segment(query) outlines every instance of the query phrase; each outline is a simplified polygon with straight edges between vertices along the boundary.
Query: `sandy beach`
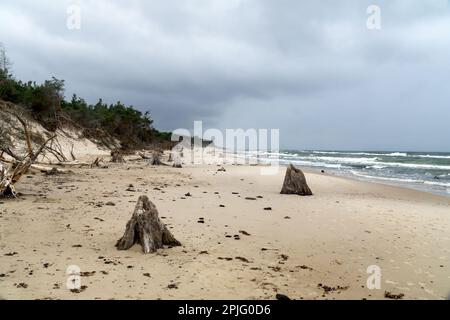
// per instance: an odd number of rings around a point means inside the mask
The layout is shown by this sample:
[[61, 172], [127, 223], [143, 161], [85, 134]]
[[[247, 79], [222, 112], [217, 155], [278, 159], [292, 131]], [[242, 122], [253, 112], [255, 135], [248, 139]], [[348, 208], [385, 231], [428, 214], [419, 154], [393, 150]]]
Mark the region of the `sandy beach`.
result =
[[[384, 299], [386, 291], [395, 294], [404, 294], [404, 299], [446, 299], [450, 293], [450, 198], [407, 189], [351, 180], [306, 170], [308, 183], [314, 193], [312, 197], [280, 195], [285, 169], [281, 168], [276, 176], [262, 176], [258, 166], [224, 166], [227, 171], [219, 171], [216, 165], [198, 165], [179, 169], [149, 166], [143, 160], [120, 164], [107, 163], [108, 169], [70, 168], [73, 173], [60, 175], [29, 174], [17, 186], [22, 195], [18, 200], [0, 200], [0, 299], [274, 299], [277, 292], [295, 299]], [[114, 244], [122, 235], [139, 195], [148, 195], [158, 208], [160, 216], [183, 246], [161, 250], [155, 254], [143, 255], [138, 245], [127, 251], [117, 251]], [[67, 268], [74, 264], [81, 269], [83, 290], [74, 293], [66, 288]], [[380, 266], [382, 273], [381, 290], [369, 290], [366, 286], [368, 266]]]

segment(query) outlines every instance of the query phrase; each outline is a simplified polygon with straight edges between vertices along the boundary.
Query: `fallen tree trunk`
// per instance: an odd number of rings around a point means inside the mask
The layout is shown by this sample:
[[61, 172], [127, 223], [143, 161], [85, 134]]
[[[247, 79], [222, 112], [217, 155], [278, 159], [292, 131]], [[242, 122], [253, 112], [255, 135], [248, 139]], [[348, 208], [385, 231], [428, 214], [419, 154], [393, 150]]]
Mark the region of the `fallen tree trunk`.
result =
[[299, 169], [295, 167], [291, 164], [287, 169], [285, 178], [282, 189], [281, 194], [294, 194], [302, 196], [309, 196], [314, 195], [307, 184], [305, 176], [303, 172]]
[[125, 232], [122, 238], [117, 242], [116, 246], [118, 250], [129, 250], [134, 244], [139, 243], [142, 247], [144, 253], [146, 254], [155, 252], [160, 249], [165, 245], [173, 247], [174, 246], [181, 246], [181, 244], [171, 233], [161, 221], [156, 206], [151, 202], [147, 196], [140, 196], [133, 213], [132, 217], [127, 224]]
[[72, 171], [62, 169], [58, 169], [54, 167], [47, 167], [33, 164], [33, 165], [30, 166], [30, 170], [34, 170], [38, 171], [42, 173], [51, 174], [67, 174], [71, 172]]
[[26, 174], [39, 155], [41, 154], [48, 142], [55, 138], [57, 136], [53, 136], [46, 141], [36, 152], [31, 151], [20, 161], [15, 161], [11, 167], [7, 168], [3, 165], [1, 166], [0, 183], [0, 196], [11, 196], [16, 197], [17, 193], [14, 186], [21, 178], [25, 174]]
[[140, 157], [145, 160], [151, 160], [154, 159], [150, 156], [145, 155], [145, 153], [141, 153], [143, 152], [139, 153]]

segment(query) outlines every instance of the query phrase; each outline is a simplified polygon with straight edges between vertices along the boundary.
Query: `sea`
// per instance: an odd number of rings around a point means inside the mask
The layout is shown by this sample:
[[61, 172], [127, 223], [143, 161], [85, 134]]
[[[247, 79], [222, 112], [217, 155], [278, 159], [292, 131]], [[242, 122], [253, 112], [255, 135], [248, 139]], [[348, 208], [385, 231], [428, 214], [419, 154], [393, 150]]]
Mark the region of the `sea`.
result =
[[342, 151], [287, 150], [277, 153], [259, 153], [258, 158], [261, 163], [269, 163], [278, 161], [282, 165], [293, 164], [302, 167], [323, 170], [329, 173], [350, 177], [361, 180], [400, 186], [429, 192], [441, 195], [450, 196], [450, 153], [432, 152], [391, 152], [369, 151]]

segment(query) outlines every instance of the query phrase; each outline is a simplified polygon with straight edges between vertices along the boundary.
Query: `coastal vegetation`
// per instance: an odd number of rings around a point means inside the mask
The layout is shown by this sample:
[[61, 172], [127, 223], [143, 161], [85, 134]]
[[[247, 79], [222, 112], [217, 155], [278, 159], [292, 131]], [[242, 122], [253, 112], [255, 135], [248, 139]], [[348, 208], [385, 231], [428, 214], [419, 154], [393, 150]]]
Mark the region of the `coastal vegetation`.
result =
[[90, 104], [75, 94], [69, 99], [65, 99], [65, 81], [54, 77], [41, 83], [33, 81], [24, 82], [15, 78], [10, 72], [11, 64], [4, 47], [0, 45], [0, 100], [15, 104], [50, 131], [55, 131], [60, 127], [70, 125], [82, 130], [85, 137], [105, 142], [113, 138], [119, 141], [123, 149], [131, 149], [142, 148], [152, 144], [165, 143], [170, 142], [171, 133], [160, 132], [153, 127], [153, 120], [149, 112], [141, 112], [133, 106], [118, 102], [109, 105], [100, 98], [96, 104]]

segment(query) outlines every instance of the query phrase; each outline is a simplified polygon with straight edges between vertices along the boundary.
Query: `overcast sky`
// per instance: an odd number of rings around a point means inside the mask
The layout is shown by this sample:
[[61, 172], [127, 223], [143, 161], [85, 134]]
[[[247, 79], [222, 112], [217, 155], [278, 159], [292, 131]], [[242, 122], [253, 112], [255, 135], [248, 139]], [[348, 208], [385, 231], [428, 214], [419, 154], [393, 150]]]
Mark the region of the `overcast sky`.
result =
[[[65, 1], [43, 0], [32, 1], [2, 0], [0, 4], [0, 37], [13, 63], [13, 73], [19, 79], [40, 81], [54, 76], [66, 80], [68, 97], [75, 93], [94, 104], [100, 96], [109, 104], [118, 100], [152, 113], [157, 129], [193, 128], [193, 120], [203, 120], [206, 128], [241, 128], [280, 129], [282, 148], [305, 149], [450, 151], [450, 8], [448, 0], [330, 1], [268, 0], [136, 0], [128, 1], [96, 0]], [[81, 29], [67, 29], [67, 7], [78, 3], [81, 9]], [[381, 30], [367, 29], [368, 8], [373, 3], [381, 8]]]

